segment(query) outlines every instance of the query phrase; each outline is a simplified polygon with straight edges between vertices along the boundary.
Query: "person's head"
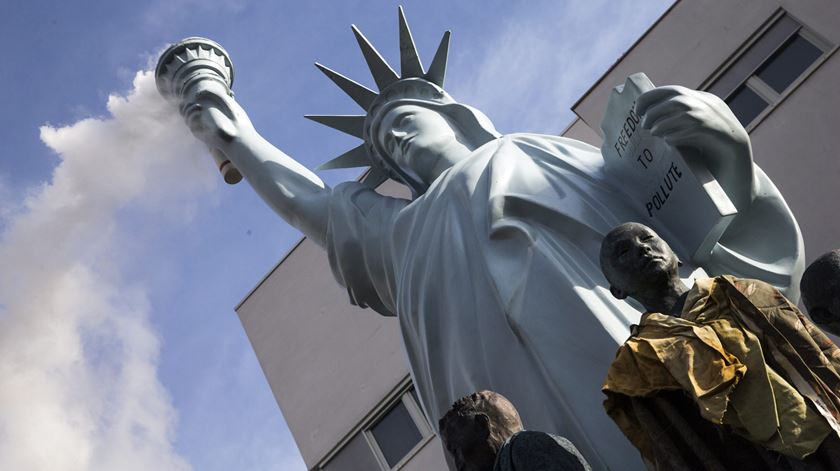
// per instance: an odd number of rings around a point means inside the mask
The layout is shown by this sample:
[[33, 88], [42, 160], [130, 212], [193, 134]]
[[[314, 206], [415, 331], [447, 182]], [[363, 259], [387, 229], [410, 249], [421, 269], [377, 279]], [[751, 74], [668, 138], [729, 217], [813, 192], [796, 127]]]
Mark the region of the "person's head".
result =
[[636, 297], [640, 294], [657, 292], [668, 283], [679, 278], [678, 271], [680, 264], [678, 258], [669, 245], [650, 228], [642, 224], [630, 222], [619, 225], [608, 233], [603, 239], [600, 252], [600, 266], [610, 286], [611, 293], [617, 298]]
[[485, 390], [464, 397], [455, 402], [452, 407], [439, 421], [440, 436], [445, 447], [454, 459], [457, 471], [481, 471], [492, 470], [498, 451], [508, 438], [514, 434], [523, 430], [522, 422], [514, 406], [503, 396], [497, 393]]
[[801, 295], [803, 303], [813, 321], [835, 334], [840, 336], [840, 249], [825, 253], [808, 266], [803, 275], [800, 284]]

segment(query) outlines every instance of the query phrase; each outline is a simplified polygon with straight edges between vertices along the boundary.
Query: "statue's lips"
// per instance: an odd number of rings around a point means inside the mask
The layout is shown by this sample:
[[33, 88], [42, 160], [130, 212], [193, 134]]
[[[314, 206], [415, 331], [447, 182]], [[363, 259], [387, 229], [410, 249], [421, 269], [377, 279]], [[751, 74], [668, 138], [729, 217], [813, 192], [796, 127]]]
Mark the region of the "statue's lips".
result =
[[663, 257], [659, 256], [646, 256], [644, 266], [646, 267], [666, 261]]

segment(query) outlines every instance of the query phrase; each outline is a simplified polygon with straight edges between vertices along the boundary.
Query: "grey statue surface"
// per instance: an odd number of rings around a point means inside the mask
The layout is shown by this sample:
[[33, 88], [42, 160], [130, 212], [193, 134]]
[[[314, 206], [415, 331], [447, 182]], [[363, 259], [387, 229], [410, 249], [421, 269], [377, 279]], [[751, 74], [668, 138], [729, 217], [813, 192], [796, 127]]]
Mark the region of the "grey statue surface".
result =
[[[335, 279], [348, 290], [352, 302], [398, 318], [410, 369], [425, 411], [433, 425], [456, 399], [483, 388], [497, 391], [515, 402], [528, 428], [560, 434], [573, 441], [596, 469], [643, 469], [635, 451], [602, 411], [599, 389], [616, 350], [640, 315], [631, 305], [610, 296], [597, 258], [602, 237], [617, 224], [642, 217], [623, 191], [622, 184], [605, 173], [602, 153], [590, 144], [560, 137], [524, 133], [501, 136], [482, 112], [454, 100], [443, 88], [449, 36], [447, 31], [428, 69], [424, 71], [400, 9], [401, 76], [395, 72], [354, 26], [353, 31], [380, 91], [373, 91], [323, 66], [317, 66], [365, 110], [361, 116], [311, 116], [314, 120], [363, 139], [363, 143], [322, 167], [372, 166], [365, 182], [345, 182], [331, 189], [315, 174], [263, 138], [230, 93], [229, 57], [217, 46], [179, 44], [161, 57], [156, 74], [161, 91], [178, 104], [193, 134], [221, 157], [222, 168], [233, 166], [279, 215], [327, 251]], [[712, 275], [722, 273], [761, 279], [789, 289], [802, 267], [802, 242], [794, 218], [771, 181], [753, 165], [748, 135], [724, 103], [712, 95], [679, 87], [658, 87], [640, 96], [636, 109], [646, 129], [673, 145], [693, 148], [737, 208], [737, 215], [702, 266]], [[370, 188], [390, 177], [409, 186], [414, 196], [409, 200], [381, 196]], [[206, 78], [188, 68], [203, 56], [210, 56]]]
[[824, 254], [818, 258], [807, 267], [801, 279], [800, 286], [802, 301], [813, 321], [833, 334], [840, 336], [840, 248]]

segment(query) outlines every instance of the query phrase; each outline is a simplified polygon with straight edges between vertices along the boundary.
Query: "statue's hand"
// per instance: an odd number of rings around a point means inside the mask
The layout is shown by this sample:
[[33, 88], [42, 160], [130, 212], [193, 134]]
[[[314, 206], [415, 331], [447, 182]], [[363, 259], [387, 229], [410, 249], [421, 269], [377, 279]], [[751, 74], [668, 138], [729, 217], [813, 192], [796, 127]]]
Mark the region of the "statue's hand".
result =
[[637, 114], [643, 117], [642, 126], [656, 136], [662, 138], [675, 147], [690, 146], [705, 151], [710, 151], [712, 155], [732, 155], [744, 151], [743, 147], [748, 145], [748, 134], [726, 104], [718, 97], [710, 93], [694, 90], [679, 86], [662, 86], [644, 93], [637, 98], [636, 109]]
[[244, 110], [229, 94], [227, 88], [220, 82], [208, 79], [200, 81], [189, 89], [184, 95], [180, 109], [181, 113], [194, 136], [205, 143], [211, 148], [222, 149], [237, 137], [248, 131], [253, 130], [253, 126]]
[[682, 150], [692, 149], [694, 151], [682, 154], [688, 160], [697, 158], [713, 174], [737, 208], [741, 210], [750, 204], [755, 194], [752, 155], [748, 133], [725, 103], [715, 95], [678, 86], [664, 86], [652, 89], [640, 95], [636, 103], [636, 112], [642, 119], [642, 127], [649, 130], [653, 136], [660, 137], [673, 146]]

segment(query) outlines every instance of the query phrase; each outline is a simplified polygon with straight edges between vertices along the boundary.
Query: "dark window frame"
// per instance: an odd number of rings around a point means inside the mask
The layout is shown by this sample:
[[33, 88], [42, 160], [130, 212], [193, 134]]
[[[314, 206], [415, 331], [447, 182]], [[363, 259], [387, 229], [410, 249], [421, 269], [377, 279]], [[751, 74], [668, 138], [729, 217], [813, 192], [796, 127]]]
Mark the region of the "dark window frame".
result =
[[[822, 37], [797, 18], [783, 9], [779, 9], [771, 15], [761, 28], [743, 45], [699, 88], [715, 94], [726, 101], [733, 97], [742, 87], [747, 88], [767, 103], [763, 110], [756, 114], [750, 122], [743, 125], [750, 133], [781, 103], [789, 96], [834, 53], [837, 47]], [[796, 79], [792, 81], [782, 93], [778, 93], [769, 85], [759, 78], [757, 74], [777, 53], [783, 47], [797, 35], [802, 37], [821, 51], [821, 55], [800, 73]]]
[[[434, 433], [427, 421], [419, 404], [415, 403], [414, 396], [410, 393], [414, 389], [412, 385], [401, 392], [395, 400], [389, 401], [389, 404], [365, 427], [363, 432], [376, 458], [383, 470], [398, 470], [408, 461], [434, 437]], [[375, 426], [396, 406], [399, 401], [404, 405], [421, 436], [421, 438], [400, 460], [391, 467], [388, 463], [372, 431]]]
[[[433, 439], [435, 435], [425, 416], [420, 405], [416, 400], [416, 392], [410, 378], [406, 378], [381, 402], [338, 445], [326, 455], [315, 468], [320, 470], [327, 469], [330, 463], [351, 442], [358, 437], [363, 438], [369, 450], [374, 461], [378, 464], [381, 471], [392, 471], [399, 470]], [[371, 430], [399, 403], [403, 403], [416, 428], [420, 432], [421, 438], [393, 467], [389, 466]]]

